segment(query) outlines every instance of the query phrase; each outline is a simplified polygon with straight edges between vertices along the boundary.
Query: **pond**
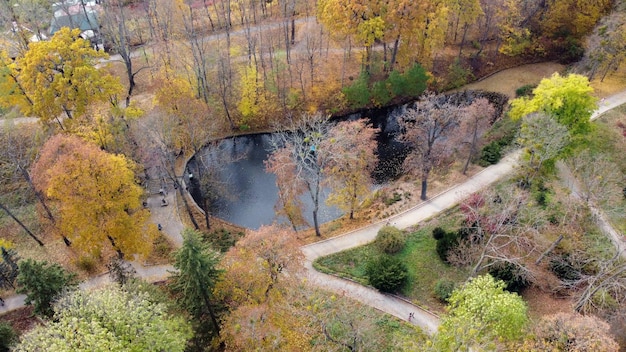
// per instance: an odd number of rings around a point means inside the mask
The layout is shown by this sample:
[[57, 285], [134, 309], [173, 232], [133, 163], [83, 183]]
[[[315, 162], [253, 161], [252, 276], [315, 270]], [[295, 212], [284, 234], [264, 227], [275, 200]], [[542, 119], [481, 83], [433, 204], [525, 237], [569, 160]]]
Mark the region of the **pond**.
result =
[[[286, 222], [286, 219], [277, 218], [275, 214], [275, 206], [278, 198], [274, 175], [265, 172], [264, 160], [267, 160], [270, 147], [271, 134], [254, 134], [227, 138], [202, 149], [187, 165], [187, 172], [196, 175], [211, 175], [202, 182], [197, 181], [201, 177], [193, 177], [190, 192], [198, 204], [203, 204], [199, 187], [203, 188], [205, 194], [211, 194], [210, 214], [236, 225], [252, 229], [275, 222]], [[402, 170], [401, 165], [408, 152], [407, 148], [395, 138], [399, 129], [397, 117], [406, 111], [407, 104], [385, 108], [369, 110], [334, 119], [338, 121], [366, 118], [381, 131], [377, 137], [379, 163], [372, 175], [378, 186], [398, 177]], [[323, 223], [337, 218], [343, 214], [336, 207], [327, 207], [324, 202], [328, 193], [327, 188], [320, 203], [319, 221]], [[304, 214], [312, 225], [312, 206], [309, 195], [305, 195], [302, 199], [307, 207]], [[483, 93], [471, 93], [471, 100]], [[468, 92], [458, 93], [460, 99], [466, 96]], [[490, 101], [495, 98], [487, 96]], [[212, 179], [207, 183], [206, 179]]]

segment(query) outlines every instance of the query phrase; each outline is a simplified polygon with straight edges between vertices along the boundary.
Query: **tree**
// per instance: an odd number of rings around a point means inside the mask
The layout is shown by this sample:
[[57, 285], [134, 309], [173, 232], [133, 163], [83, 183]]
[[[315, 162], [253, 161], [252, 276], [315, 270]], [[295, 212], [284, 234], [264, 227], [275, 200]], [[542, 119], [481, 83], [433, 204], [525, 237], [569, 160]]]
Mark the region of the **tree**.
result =
[[[121, 86], [116, 78], [95, 67], [96, 60], [107, 57], [105, 53], [92, 49], [89, 42], [79, 37], [80, 29], [71, 30], [65, 26], [49, 40], [30, 44], [29, 50], [13, 64], [9, 65], [10, 75], [20, 89], [3, 93], [4, 99], [14, 99], [12, 95], [24, 95], [24, 99], [18, 99], [22, 112], [27, 116], [33, 115], [38, 117], [45, 123], [55, 120], [64, 129], [71, 127], [70, 123], [73, 118], [81, 117], [92, 103], [110, 101], [112, 97], [120, 91]], [[61, 113], [65, 114], [66, 121], [59, 119]]]
[[504, 290], [505, 284], [501, 281], [497, 281], [489, 275], [484, 275], [472, 279], [459, 288], [455, 289], [449, 299], [448, 313], [443, 317], [437, 334], [434, 338], [433, 345], [437, 351], [453, 351], [488, 350], [495, 349], [496, 341], [512, 341], [522, 336], [523, 330], [528, 321], [526, 304], [521, 297], [514, 293], [510, 293]]
[[591, 82], [599, 73], [602, 82], [611, 71], [615, 71], [626, 58], [626, 16], [620, 12], [614, 12], [607, 15], [596, 27], [593, 33], [587, 37], [585, 52], [584, 56], [576, 66], [577, 71], [581, 72], [585, 72]]
[[321, 147], [330, 154], [330, 160], [326, 167], [325, 173], [327, 178], [326, 184], [331, 185], [332, 190], [326, 203], [337, 205], [342, 211], [349, 213], [349, 218], [354, 220], [354, 213], [362, 201], [369, 195], [373, 182], [371, 175], [377, 163], [376, 149], [377, 145], [375, 138], [378, 129], [368, 126], [366, 120], [361, 120], [342, 122], [331, 128], [328, 138], [324, 142]]
[[23, 336], [20, 344], [16, 346], [16, 351], [130, 351], [184, 351], [192, 334], [189, 324], [181, 317], [169, 314], [164, 303], [155, 302], [146, 292], [125, 290], [116, 286], [109, 286], [102, 289], [91, 291], [77, 290], [61, 297], [55, 305], [54, 321], [38, 326]]
[[282, 148], [271, 154], [265, 164], [267, 171], [273, 173], [276, 177], [276, 184], [278, 191], [278, 200], [275, 206], [276, 214], [285, 216], [295, 232], [300, 227], [308, 225], [303, 213], [303, 203], [300, 196], [305, 192], [303, 183], [299, 182], [293, 182], [296, 176], [292, 173], [296, 170], [291, 167], [284, 167], [291, 163], [291, 154], [288, 149]]
[[220, 331], [220, 327], [215, 310], [212, 291], [219, 279], [221, 272], [217, 267], [219, 260], [219, 253], [209, 248], [202, 242], [200, 233], [191, 229], [185, 229], [182, 234], [183, 238], [183, 246], [176, 252], [174, 267], [179, 271], [172, 276], [171, 287], [173, 291], [179, 293], [181, 306], [185, 308], [198, 319], [202, 321], [204, 316], [208, 313], [215, 332], [219, 337]]
[[[6, 179], [15, 185], [17, 177], [23, 179], [34, 194], [45, 212], [45, 216], [54, 224], [56, 220], [48, 206], [41, 191], [37, 190], [33, 183], [29, 171], [43, 142], [41, 136], [41, 129], [35, 126], [23, 125], [18, 126], [14, 123], [6, 122], [0, 132], [0, 142], [3, 146], [0, 156], [0, 166], [4, 174], [14, 176]], [[25, 226], [21, 225], [28, 233], [32, 237], [34, 237]]]
[[121, 58], [125, 66], [128, 83], [128, 89], [126, 95], [125, 101], [127, 108], [130, 104], [130, 99], [136, 85], [135, 76], [143, 69], [147, 68], [147, 66], [143, 66], [138, 69], [134, 69], [131, 55], [132, 51], [133, 39], [137, 40], [137, 38], [132, 38], [137, 34], [133, 32], [133, 27], [129, 26], [129, 21], [125, 12], [123, 1], [117, 0], [116, 2], [108, 1], [102, 2], [103, 9], [100, 13], [102, 28], [101, 32], [106, 41]]
[[569, 142], [570, 133], [568, 133], [567, 127], [559, 123], [552, 117], [544, 113], [531, 113], [524, 116], [520, 130], [518, 139], [518, 143], [524, 148], [520, 164], [523, 179], [526, 186], [530, 185], [534, 178], [546, 167], [552, 166], [556, 160], [557, 156], [562, 152]]
[[461, 121], [460, 130], [462, 134], [461, 142], [468, 145], [468, 156], [462, 171], [465, 176], [471, 160], [475, 158], [478, 151], [479, 140], [488, 129], [490, 127], [495, 111], [494, 107], [490, 104], [488, 100], [484, 98], [480, 98], [464, 109]]
[[29, 305], [33, 305], [35, 313], [47, 316], [52, 316], [52, 302], [65, 290], [74, 288], [77, 284], [76, 279], [76, 275], [67, 271], [57, 264], [49, 264], [45, 261], [37, 261], [30, 259], [19, 261], [19, 273], [17, 277], [18, 290], [15, 292], [26, 294], [25, 304]]
[[542, 317], [540, 321], [533, 327], [532, 332], [515, 351], [519, 352], [532, 351], [599, 351], [615, 352], [619, 350], [619, 346], [609, 332], [610, 328], [608, 324], [593, 315], [584, 316], [577, 313], [559, 313]]
[[262, 304], [272, 297], [274, 291], [285, 285], [289, 285], [302, 268], [301, 265], [303, 257], [293, 232], [284, 227], [273, 225], [261, 227], [258, 231], [250, 231], [228, 251], [222, 263], [225, 273], [216, 290], [222, 296], [222, 300], [233, 309], [239, 306], [251, 303], [256, 304]]
[[426, 201], [428, 180], [432, 170], [443, 162], [450, 154], [452, 149], [446, 142], [458, 126], [461, 113], [461, 108], [453, 104], [444, 96], [438, 96], [430, 93], [399, 117], [398, 121], [402, 130], [401, 141], [405, 142], [412, 150], [405, 161], [405, 167], [409, 169], [418, 168], [421, 178], [421, 199]]
[[602, 204], [621, 195], [619, 186], [623, 176], [615, 162], [607, 155], [599, 153], [592, 153], [588, 150], [583, 150], [565, 161], [576, 176], [577, 181], [580, 186], [579, 193], [586, 202], [592, 201], [597, 204]]
[[533, 112], [543, 112], [553, 117], [559, 123], [567, 127], [572, 136], [581, 135], [591, 130], [592, 126], [590, 122], [591, 113], [597, 108], [597, 98], [592, 95], [593, 89], [589, 84], [589, 80], [585, 77], [577, 74], [573, 74], [563, 77], [556, 73], [549, 78], [542, 79], [538, 86], [534, 89], [532, 98], [527, 97], [523, 97], [515, 99], [511, 102], [511, 108], [509, 115], [514, 119], [518, 119]]
[[317, 236], [321, 236], [318, 218], [319, 204], [322, 196], [321, 192], [324, 179], [324, 172], [332, 157], [328, 150], [322, 147], [329, 134], [330, 125], [327, 118], [320, 114], [303, 116], [301, 121], [297, 122], [284, 132], [275, 135], [272, 148], [274, 153], [284, 148], [288, 151], [289, 156], [280, 158], [284, 163], [279, 166], [282, 170], [277, 170], [278, 173], [290, 174], [295, 176], [288, 181], [292, 183], [290, 188], [294, 190], [301, 190], [310, 197], [313, 207], [313, 224]]
[[56, 135], [47, 141], [42, 150], [39, 158], [32, 169], [35, 186], [56, 202], [60, 217], [58, 227], [73, 243], [78, 250], [95, 254], [99, 253], [108, 241], [121, 258], [125, 253], [147, 255], [151, 249], [153, 239], [157, 233], [155, 226], [148, 221], [149, 215], [148, 211], [142, 207], [141, 200], [143, 189], [136, 183], [134, 172], [135, 164], [122, 155], [113, 155], [103, 151], [93, 144], [83, 142], [80, 138], [69, 135]]
[[533, 237], [542, 227], [545, 223], [542, 213], [528, 207], [529, 196], [519, 189], [510, 190], [491, 190], [473, 194], [463, 201], [460, 208], [465, 217], [464, 226], [461, 230], [463, 236], [459, 246], [448, 254], [448, 261], [458, 265], [472, 265], [471, 276], [477, 275], [483, 270], [505, 264], [513, 265], [524, 278], [532, 277], [532, 272], [525, 266], [523, 260], [533, 254], [536, 246]]
[[11, 243], [7, 241], [0, 241], [0, 250], [2, 262], [1, 260], [0, 265], [0, 289], [15, 289], [15, 281], [18, 275], [19, 271], [18, 262], [20, 258], [18, 256], [16, 252], [12, 247]]

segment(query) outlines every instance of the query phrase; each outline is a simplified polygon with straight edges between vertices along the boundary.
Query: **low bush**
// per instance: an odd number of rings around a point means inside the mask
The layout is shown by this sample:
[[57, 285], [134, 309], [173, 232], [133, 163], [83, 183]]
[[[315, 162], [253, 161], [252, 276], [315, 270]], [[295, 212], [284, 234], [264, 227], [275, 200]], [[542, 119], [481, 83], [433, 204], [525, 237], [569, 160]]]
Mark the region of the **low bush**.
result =
[[402, 261], [398, 258], [386, 254], [382, 254], [369, 260], [366, 266], [366, 274], [371, 285], [382, 292], [387, 292], [391, 293], [396, 292], [405, 284], [408, 274], [408, 270]]
[[403, 232], [397, 228], [392, 226], [383, 226], [378, 232], [375, 242], [375, 244], [380, 251], [387, 254], [394, 254], [400, 251], [404, 247], [405, 241], [405, 236]]
[[529, 96], [531, 95], [533, 91], [536, 87], [536, 85], [532, 84], [526, 84], [528, 85], [524, 85], [516, 89], [515, 94], [516, 92], [516, 97]]
[[577, 280], [581, 278], [581, 270], [575, 267], [571, 261], [568, 254], [564, 254], [566, 255], [556, 256], [552, 258], [549, 264], [549, 269], [560, 279], [566, 281], [573, 281]]
[[97, 264], [94, 258], [90, 256], [80, 256], [76, 262], [76, 266], [80, 269], [90, 274], [96, 273], [95, 272], [97, 268]]
[[441, 279], [436, 282], [434, 289], [434, 296], [438, 299], [443, 303], [447, 303], [448, 299], [451, 295], [455, 288], [455, 284], [453, 281], [446, 279]]
[[11, 350], [11, 346], [17, 342], [18, 338], [16, 333], [10, 324], [6, 322], [0, 322], [0, 352], [7, 352]]
[[493, 141], [485, 146], [481, 151], [479, 165], [484, 167], [498, 163], [502, 157], [501, 152], [501, 146], [497, 141]]
[[[440, 228], [436, 228], [433, 232], [433, 237], [437, 240], [436, 247], [436, 251], [439, 257], [443, 262], [448, 263], [448, 253], [453, 249], [457, 247], [459, 243], [460, 233], [456, 232], [448, 232]], [[439, 237], [439, 239], [436, 238]]]
[[496, 279], [504, 281], [506, 285], [505, 289], [509, 291], [518, 293], [520, 292], [529, 285], [529, 281], [527, 279], [516, 265], [507, 262], [501, 264], [495, 265], [489, 270], [489, 274]]

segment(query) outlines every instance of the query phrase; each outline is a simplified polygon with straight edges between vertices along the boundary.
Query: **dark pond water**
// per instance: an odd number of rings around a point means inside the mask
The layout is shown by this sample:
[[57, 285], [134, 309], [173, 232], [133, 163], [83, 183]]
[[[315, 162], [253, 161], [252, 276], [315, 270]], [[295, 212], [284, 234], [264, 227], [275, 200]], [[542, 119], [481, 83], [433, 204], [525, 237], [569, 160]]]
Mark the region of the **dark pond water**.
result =
[[[277, 190], [274, 176], [265, 172], [264, 162], [268, 156], [269, 142], [271, 137], [268, 133], [227, 138], [215, 145], [205, 147], [200, 153], [190, 160], [187, 171], [195, 175], [212, 173], [217, 182], [212, 182], [210, 186], [205, 185], [201, 186], [197, 176], [193, 178], [190, 190], [198, 204], [203, 204], [198, 190], [200, 186], [205, 189], [204, 194], [211, 194], [213, 199], [210, 212], [214, 215], [234, 224], [256, 230], [262, 225], [268, 225], [275, 221], [286, 221], [275, 217], [275, 206], [277, 199]], [[406, 111], [406, 105], [392, 107], [370, 110], [335, 119], [338, 121], [368, 118], [374, 127], [379, 128], [381, 132], [377, 135], [379, 163], [372, 175], [378, 184], [382, 184], [399, 176], [401, 171], [401, 164], [409, 151], [395, 139], [398, 129], [397, 117]], [[325, 207], [325, 195], [320, 205], [319, 223], [330, 221], [342, 215], [338, 209]], [[460, 100], [471, 100], [485, 93], [473, 92], [458, 93]], [[311, 206], [304, 213], [311, 224]], [[310, 205], [310, 198], [306, 195], [302, 198], [305, 203]], [[500, 98], [485, 96], [491, 101]], [[200, 165], [204, 171], [197, 171]], [[472, 94], [468, 99], [465, 95]]]
[[[205, 147], [188, 163], [187, 172], [195, 175], [190, 191], [199, 204], [203, 204], [199, 187], [203, 188], [203, 194], [212, 194], [214, 198], [211, 202], [211, 213], [215, 216], [237, 225], [253, 229], [276, 222], [286, 222], [286, 219], [275, 217], [275, 206], [278, 199], [274, 175], [266, 172], [264, 162], [268, 157], [271, 134], [256, 134], [234, 137], [225, 139], [214, 145]], [[400, 166], [406, 154], [405, 148], [393, 139], [397, 126], [394, 115], [399, 112], [382, 109], [374, 112], [369, 111], [373, 125], [382, 131], [378, 136], [378, 144], [379, 164], [372, 175], [379, 184], [394, 178], [399, 174]], [[320, 224], [335, 219], [342, 215], [340, 209], [326, 206], [325, 201], [329, 190], [324, 190], [319, 215]], [[312, 204], [309, 197], [306, 193], [302, 199], [307, 208], [304, 214], [312, 225]], [[208, 185], [196, 176], [210, 173], [217, 180]], [[361, 118], [363, 114], [354, 114], [344, 118], [344, 120]], [[198, 170], [199, 165], [202, 169]]]
[[[205, 166], [204, 172], [211, 171], [218, 181], [212, 184], [212, 192], [217, 195], [212, 202], [211, 211], [213, 215], [237, 225], [257, 230], [262, 225], [268, 225], [274, 222], [286, 222], [286, 219], [275, 217], [275, 205], [278, 199], [274, 175], [265, 171], [264, 161], [267, 160], [271, 136], [267, 134], [257, 134], [224, 139], [216, 145], [204, 148], [188, 165], [188, 171], [195, 175], [199, 174], [197, 167], [200, 163]], [[320, 204], [319, 219], [321, 223], [332, 220], [340, 216], [341, 212], [336, 208]], [[309, 197], [306, 193], [302, 199], [307, 208], [304, 213], [310, 223], [312, 223], [312, 204]], [[199, 199], [198, 184], [194, 183], [192, 193], [197, 202]], [[212, 170], [206, 170], [207, 165], [212, 165]], [[321, 202], [325, 202], [327, 189]]]

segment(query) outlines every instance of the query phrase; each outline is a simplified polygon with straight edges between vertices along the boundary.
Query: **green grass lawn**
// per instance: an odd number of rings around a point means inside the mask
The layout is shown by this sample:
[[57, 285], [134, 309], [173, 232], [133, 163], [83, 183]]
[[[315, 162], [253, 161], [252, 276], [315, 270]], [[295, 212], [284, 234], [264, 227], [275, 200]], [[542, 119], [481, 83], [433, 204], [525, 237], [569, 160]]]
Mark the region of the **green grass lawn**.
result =
[[[467, 271], [444, 263], [440, 259], [435, 250], [436, 242], [432, 235], [432, 230], [439, 225], [449, 230], [456, 228], [460, 221], [460, 217], [452, 211], [437, 220], [430, 221], [415, 231], [408, 233], [405, 246], [396, 256], [400, 257], [408, 269], [408, 281], [400, 293], [413, 302], [428, 309], [441, 312], [444, 306], [433, 294], [433, 290], [438, 280], [447, 279], [461, 284], [467, 277]], [[368, 259], [378, 254], [377, 248], [371, 244], [317, 259], [314, 265], [319, 270], [333, 273], [340, 276], [349, 278], [363, 284], [367, 284], [367, 278], [365, 274], [365, 267]]]

